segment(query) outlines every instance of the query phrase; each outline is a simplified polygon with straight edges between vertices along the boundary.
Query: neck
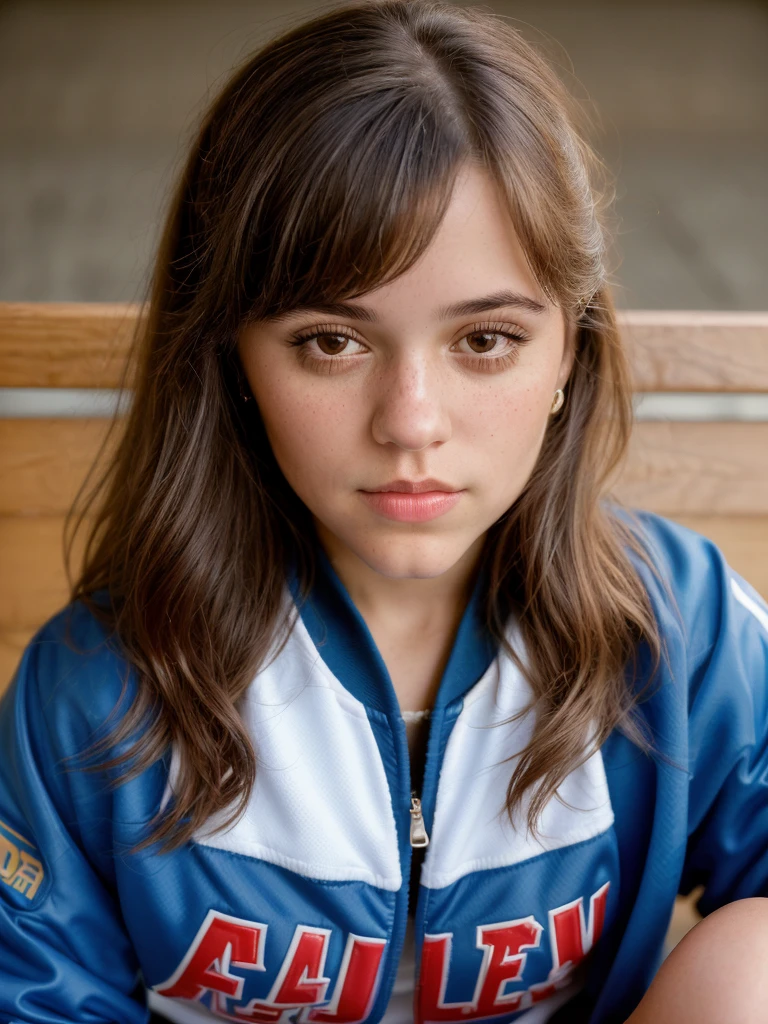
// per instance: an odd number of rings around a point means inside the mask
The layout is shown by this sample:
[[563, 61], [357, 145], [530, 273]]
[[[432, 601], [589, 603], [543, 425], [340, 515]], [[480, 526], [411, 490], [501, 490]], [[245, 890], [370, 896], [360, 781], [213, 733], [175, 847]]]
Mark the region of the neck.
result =
[[392, 634], [416, 634], [449, 628], [458, 623], [469, 599], [476, 578], [484, 537], [480, 536], [453, 566], [435, 577], [388, 577], [374, 569], [321, 524], [316, 522], [317, 537], [331, 564], [366, 622], [375, 623]]

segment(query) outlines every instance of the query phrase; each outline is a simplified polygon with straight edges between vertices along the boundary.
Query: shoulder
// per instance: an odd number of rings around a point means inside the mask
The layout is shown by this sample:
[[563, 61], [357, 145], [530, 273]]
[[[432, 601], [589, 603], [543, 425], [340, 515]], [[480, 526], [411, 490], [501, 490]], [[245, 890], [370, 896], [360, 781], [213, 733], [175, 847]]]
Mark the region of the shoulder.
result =
[[710, 539], [674, 521], [647, 511], [620, 509], [616, 513], [629, 527], [647, 553], [649, 564], [632, 552], [631, 556], [647, 588], [661, 631], [667, 642], [677, 640], [684, 645], [686, 662], [690, 673], [716, 659], [720, 665], [730, 664], [732, 670], [744, 671], [747, 665], [765, 682], [765, 667], [768, 656], [768, 604], [749, 582], [730, 565], [720, 548]]
[[613, 507], [612, 511], [627, 525], [649, 554], [655, 568], [664, 580], [681, 594], [685, 591], [698, 593], [709, 588], [712, 582], [712, 574], [721, 572], [726, 564], [723, 554], [711, 539], [677, 522], [646, 510]]
[[129, 707], [136, 694], [136, 678], [116, 636], [82, 600], [76, 600], [67, 604], [43, 623], [26, 646], [9, 688], [8, 699], [15, 707], [15, 715], [24, 714], [29, 725], [43, 727], [60, 750], [71, 749], [113, 727], [120, 713]]

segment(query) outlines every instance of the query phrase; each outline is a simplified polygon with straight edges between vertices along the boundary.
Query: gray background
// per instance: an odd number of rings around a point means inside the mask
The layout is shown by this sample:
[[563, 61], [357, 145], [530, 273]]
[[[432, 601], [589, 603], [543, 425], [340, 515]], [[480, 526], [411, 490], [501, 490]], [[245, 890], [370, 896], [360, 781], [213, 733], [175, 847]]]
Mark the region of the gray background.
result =
[[[161, 0], [18, 0], [0, 4], [0, 300], [130, 300], [142, 297], [167, 190], [196, 119], [233, 64], [270, 35], [322, 6], [295, 0], [272, 2]], [[616, 177], [619, 224], [616, 249], [619, 306], [636, 308], [766, 310], [768, 119], [768, 7], [759, 2], [629, 2], [520, 3], [498, 0], [488, 6], [510, 17], [554, 57], [575, 92], [599, 119], [595, 141]]]

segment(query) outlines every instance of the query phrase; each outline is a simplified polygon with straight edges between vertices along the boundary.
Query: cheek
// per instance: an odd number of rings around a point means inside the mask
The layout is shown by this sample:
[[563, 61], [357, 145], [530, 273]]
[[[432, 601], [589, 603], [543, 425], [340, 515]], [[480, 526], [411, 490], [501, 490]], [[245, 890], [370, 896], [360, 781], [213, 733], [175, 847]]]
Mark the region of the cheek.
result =
[[469, 422], [464, 423], [471, 456], [471, 475], [479, 484], [478, 497], [484, 502], [489, 522], [494, 520], [512, 506], [522, 492], [531, 476], [539, 454], [548, 423], [548, 414], [552, 399], [550, 389], [546, 384], [543, 388], [519, 389], [512, 394], [508, 392], [489, 395], [486, 401], [478, 404]]
[[265, 386], [254, 392], [269, 441], [276, 460], [287, 480], [299, 495], [333, 486], [337, 470], [349, 465], [350, 450], [354, 433], [352, 425], [347, 422], [349, 409], [347, 403], [339, 401], [331, 403], [304, 390], [294, 395], [287, 382], [273, 382], [270, 387], [265, 380]]
[[465, 428], [473, 449], [482, 454], [490, 469], [503, 468], [505, 472], [498, 480], [500, 485], [511, 476], [516, 480], [520, 472], [529, 472], [539, 452], [549, 419], [549, 410], [552, 398], [547, 385], [522, 388], [511, 393], [502, 391], [490, 392], [484, 401], [476, 404], [475, 408], [465, 422]]

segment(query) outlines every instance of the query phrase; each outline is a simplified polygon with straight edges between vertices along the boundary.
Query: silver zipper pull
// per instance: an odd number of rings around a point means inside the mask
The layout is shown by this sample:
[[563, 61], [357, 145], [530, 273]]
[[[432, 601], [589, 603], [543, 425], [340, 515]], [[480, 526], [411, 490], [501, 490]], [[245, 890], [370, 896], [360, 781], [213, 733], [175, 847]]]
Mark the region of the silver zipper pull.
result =
[[422, 814], [420, 798], [412, 795], [410, 813], [411, 817], [410, 830], [410, 843], [412, 847], [426, 847], [429, 843], [429, 838], [426, 831]]

